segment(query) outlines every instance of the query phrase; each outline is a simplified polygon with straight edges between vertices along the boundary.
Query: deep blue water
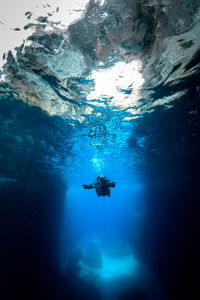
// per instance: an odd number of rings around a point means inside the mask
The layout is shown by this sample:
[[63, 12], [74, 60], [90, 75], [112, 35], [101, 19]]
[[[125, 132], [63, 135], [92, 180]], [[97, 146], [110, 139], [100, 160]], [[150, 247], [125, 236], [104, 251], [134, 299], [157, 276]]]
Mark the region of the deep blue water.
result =
[[[192, 299], [197, 290], [195, 272], [197, 268], [198, 252], [199, 152], [199, 95], [192, 86], [193, 91], [177, 102], [171, 110], [158, 109], [133, 123], [126, 132], [126, 151], [117, 153], [117, 147], [104, 144], [105, 139], [100, 138], [100, 151], [90, 145], [90, 138], [84, 128], [72, 128], [58, 118], [50, 118], [37, 109], [28, 107], [24, 104], [11, 100], [1, 100], [1, 121], [4, 131], [2, 135], [1, 156], [6, 155], [0, 166], [8, 176], [1, 183], [1, 292], [4, 299], [11, 299], [17, 295], [24, 299]], [[116, 182], [116, 187], [111, 190], [111, 197], [97, 197], [95, 190], [84, 190], [81, 184], [93, 182], [98, 174], [104, 174]], [[190, 115], [191, 106], [195, 106], [198, 112], [196, 115]], [[19, 118], [12, 119], [17, 113]], [[49, 142], [44, 146], [45, 138]], [[55, 166], [59, 169], [56, 175]], [[17, 178], [15, 181], [7, 178]], [[40, 128], [38, 132], [37, 123]]]
[[[126, 45], [116, 50], [115, 40], [120, 20], [108, 5], [109, 20], [100, 22], [99, 32], [95, 31], [96, 26], [85, 17], [69, 26], [65, 33], [55, 29], [55, 33], [39, 36], [33, 34], [28, 39], [45, 47], [16, 48], [16, 58], [9, 52], [3, 72], [7, 72], [7, 81], [0, 82], [0, 299], [61, 300], [169, 300], [199, 299], [198, 265], [199, 255], [200, 143], [200, 90], [199, 67], [174, 81], [153, 87], [145, 86], [147, 96], [143, 98], [139, 93], [143, 83], [139, 70], [139, 76], [131, 64], [134, 60], [126, 61]], [[92, 184], [101, 173], [117, 184], [111, 191], [111, 196], [98, 197], [94, 189], [83, 189], [83, 184]], [[147, 21], [140, 30], [146, 30], [146, 24], [149, 26], [144, 44], [151, 49], [154, 41], [154, 11], [149, 8]], [[188, 71], [199, 64], [199, 49], [184, 69]], [[182, 46], [185, 50], [194, 44], [192, 40]], [[44, 29], [46, 20], [42, 20], [38, 26]], [[116, 30], [113, 38], [106, 30]], [[98, 44], [97, 40], [108, 46], [108, 54], [105, 47]], [[100, 75], [107, 78], [102, 82], [97, 82]], [[180, 63], [172, 69], [171, 74], [179, 69]], [[79, 29], [85, 26], [85, 31], [82, 37]], [[148, 41], [151, 28], [152, 41]], [[91, 17], [94, 4], [91, 0]], [[100, 89], [99, 97], [94, 94]], [[112, 78], [116, 85], [112, 88]], [[129, 84], [129, 78], [135, 79]]]

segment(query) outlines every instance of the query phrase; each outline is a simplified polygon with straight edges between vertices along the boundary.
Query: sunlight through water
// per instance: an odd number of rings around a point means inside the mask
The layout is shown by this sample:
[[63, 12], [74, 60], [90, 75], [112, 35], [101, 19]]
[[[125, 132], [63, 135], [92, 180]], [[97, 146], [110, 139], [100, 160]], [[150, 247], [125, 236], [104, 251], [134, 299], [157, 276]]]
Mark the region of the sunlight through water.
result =
[[95, 83], [95, 86], [94, 90], [90, 92], [87, 98], [88, 101], [92, 100], [93, 105], [100, 106], [104, 106], [104, 101], [98, 102], [99, 101], [94, 102], [96, 98], [100, 100], [105, 98], [108, 99], [109, 97], [109, 105], [112, 107], [116, 107], [120, 109], [124, 109], [137, 106], [140, 99], [140, 90], [144, 82], [141, 72], [142, 64], [140, 60], [134, 60], [130, 63], [120, 62], [116, 63], [113, 67], [107, 68], [105, 69], [93, 70], [91, 75], [89, 79], [93, 79]]
[[[0, 185], [2, 189], [2, 215], [8, 227], [7, 231], [1, 226], [4, 238], [2, 244], [7, 243], [9, 249], [5, 267], [10, 277], [19, 292], [18, 298], [31, 287], [27, 300], [36, 287], [37, 300], [41, 277], [45, 281], [43, 299], [51, 299], [44, 293], [52, 291], [49, 282], [55, 283], [55, 299], [86, 300], [114, 300], [132, 299], [165, 300], [162, 285], [168, 287], [169, 294], [172, 285], [176, 286], [181, 273], [180, 266], [184, 266], [185, 252], [181, 253], [182, 246], [177, 237], [188, 239], [192, 229], [184, 236], [185, 229], [190, 222], [185, 213], [191, 205], [193, 198], [184, 196], [184, 188], [193, 181], [197, 164], [199, 139], [199, 103], [200, 11], [196, 1], [150, 0], [23, 0], [16, 2], [9, 0], [0, 3], [0, 33], [3, 38], [0, 47]], [[186, 278], [183, 271], [184, 280], [180, 280], [173, 298], [184, 290], [182, 283]], [[32, 279], [18, 276], [20, 272], [24, 274], [36, 272]], [[17, 246], [14, 256], [11, 245]], [[187, 274], [191, 275], [190, 268], [186, 268]], [[188, 241], [182, 245], [187, 249]], [[192, 183], [190, 193], [194, 193]], [[175, 231], [173, 224], [178, 224]], [[3, 277], [7, 277], [3, 270]]]

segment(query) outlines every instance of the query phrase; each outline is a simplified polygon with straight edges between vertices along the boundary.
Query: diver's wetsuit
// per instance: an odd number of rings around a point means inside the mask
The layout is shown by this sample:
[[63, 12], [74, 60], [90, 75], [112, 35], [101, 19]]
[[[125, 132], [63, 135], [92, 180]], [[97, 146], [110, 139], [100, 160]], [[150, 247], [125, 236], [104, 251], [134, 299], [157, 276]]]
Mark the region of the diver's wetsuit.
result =
[[101, 175], [99, 176], [98, 176], [95, 183], [93, 184], [87, 185], [83, 184], [84, 189], [90, 189], [95, 188], [98, 196], [110, 196], [110, 187], [115, 187], [115, 183], [110, 181], [107, 177]]

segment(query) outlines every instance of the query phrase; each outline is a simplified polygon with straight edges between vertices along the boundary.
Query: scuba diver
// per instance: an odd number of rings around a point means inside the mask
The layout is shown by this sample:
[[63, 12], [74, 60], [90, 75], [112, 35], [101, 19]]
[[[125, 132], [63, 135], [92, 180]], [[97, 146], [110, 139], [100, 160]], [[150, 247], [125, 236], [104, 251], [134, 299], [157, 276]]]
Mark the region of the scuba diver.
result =
[[102, 175], [100, 175], [96, 178], [96, 182], [92, 184], [88, 185], [84, 184], [82, 185], [84, 189], [90, 189], [95, 188], [98, 196], [109, 196], [110, 198], [110, 189], [111, 187], [115, 187], [115, 183], [110, 181], [109, 178], [106, 177]]

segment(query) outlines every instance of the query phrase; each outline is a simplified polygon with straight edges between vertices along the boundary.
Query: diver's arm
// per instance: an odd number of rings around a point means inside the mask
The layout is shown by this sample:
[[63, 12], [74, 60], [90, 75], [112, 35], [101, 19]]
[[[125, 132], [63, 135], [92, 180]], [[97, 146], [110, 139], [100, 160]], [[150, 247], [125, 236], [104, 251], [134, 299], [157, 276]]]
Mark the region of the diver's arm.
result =
[[89, 185], [84, 184], [82, 185], [84, 189], [90, 189], [95, 188], [95, 184], [91, 184]]
[[109, 187], [110, 187], [114, 188], [116, 184], [114, 183], [116, 182], [109, 182]]

